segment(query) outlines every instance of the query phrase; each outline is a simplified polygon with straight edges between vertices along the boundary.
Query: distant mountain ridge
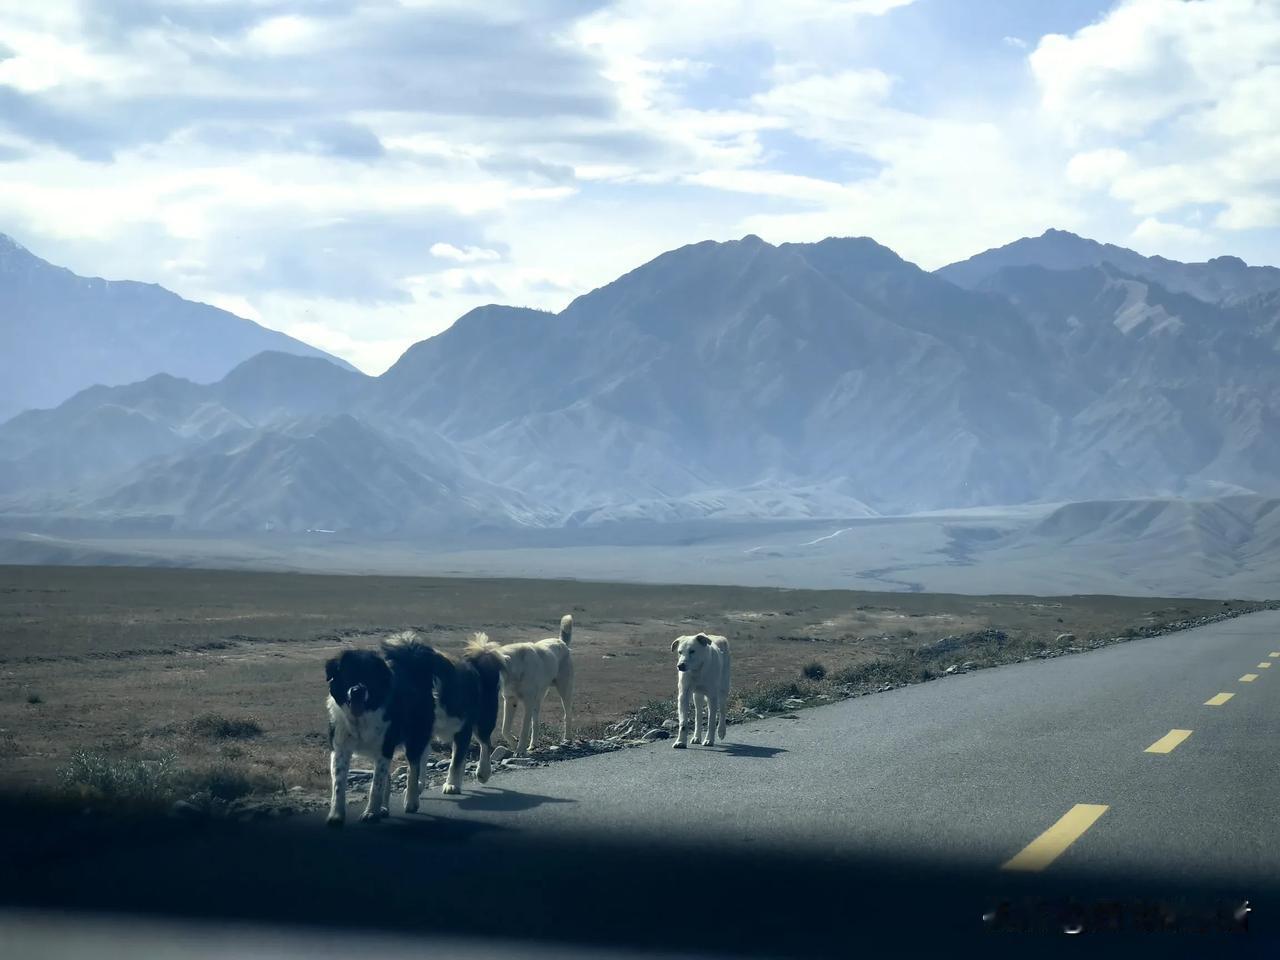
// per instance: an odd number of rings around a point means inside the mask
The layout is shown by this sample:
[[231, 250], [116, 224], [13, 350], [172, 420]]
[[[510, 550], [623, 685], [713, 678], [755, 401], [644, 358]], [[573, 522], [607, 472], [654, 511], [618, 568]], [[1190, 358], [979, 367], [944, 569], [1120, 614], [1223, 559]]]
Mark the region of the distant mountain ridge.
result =
[[1050, 229], [1039, 237], [1022, 239], [938, 269], [936, 274], [960, 286], [978, 288], [1004, 267], [1035, 266], [1053, 270], [1071, 270], [1108, 264], [1130, 275], [1154, 282], [1172, 292], [1187, 293], [1209, 302], [1230, 303], [1280, 289], [1280, 269], [1272, 266], [1251, 266], [1235, 256], [1220, 256], [1203, 263], [1184, 263], [1157, 256], [1147, 257], [1126, 248], [1087, 239], [1066, 231]]
[[1280, 494], [1280, 287], [1267, 288], [1275, 268], [1249, 268], [1232, 291], [1207, 299], [1187, 291], [1224, 266], [1159, 263], [1176, 289], [1151, 278], [1154, 259], [1065, 235], [968, 260], [957, 285], [952, 267], [929, 274], [867, 237], [775, 246], [756, 237], [693, 244], [664, 254], [553, 313], [492, 305], [473, 310], [441, 334], [413, 345], [382, 377], [369, 377], [314, 359], [269, 352], [247, 360], [210, 385], [160, 375], [128, 386], [87, 390], [53, 410], [27, 412], [0, 426], [0, 523], [30, 527], [83, 522], [122, 528], [211, 531], [335, 529], [354, 533], [448, 535], [479, 529], [677, 521], [845, 518], [989, 504], [1158, 497]]
[[119, 385], [136, 382], [158, 372], [202, 382], [218, 380], [239, 363], [264, 350], [277, 350], [322, 358], [349, 369], [349, 364], [300, 341], [208, 305], [190, 302], [157, 285], [82, 277], [40, 259], [4, 233], [0, 235], [0, 383], [0, 421], [26, 409], [48, 408], [95, 384]]

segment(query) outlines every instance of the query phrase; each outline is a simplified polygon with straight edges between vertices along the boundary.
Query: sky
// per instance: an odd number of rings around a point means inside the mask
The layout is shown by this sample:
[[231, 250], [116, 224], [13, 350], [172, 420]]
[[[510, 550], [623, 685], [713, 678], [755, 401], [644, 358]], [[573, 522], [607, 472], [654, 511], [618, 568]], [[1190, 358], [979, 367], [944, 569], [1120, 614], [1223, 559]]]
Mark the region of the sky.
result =
[[1054, 226], [1147, 253], [1197, 261], [1228, 252], [1256, 264], [1280, 259], [1280, 0], [619, 0], [536, 0], [484, 3], [443, 0], [0, 0], [0, 229], [42, 257], [86, 275], [154, 282], [311, 342], [376, 375], [412, 343], [439, 332], [472, 307], [495, 302], [555, 310], [672, 247], [754, 233], [773, 243], [868, 235], [928, 270]]

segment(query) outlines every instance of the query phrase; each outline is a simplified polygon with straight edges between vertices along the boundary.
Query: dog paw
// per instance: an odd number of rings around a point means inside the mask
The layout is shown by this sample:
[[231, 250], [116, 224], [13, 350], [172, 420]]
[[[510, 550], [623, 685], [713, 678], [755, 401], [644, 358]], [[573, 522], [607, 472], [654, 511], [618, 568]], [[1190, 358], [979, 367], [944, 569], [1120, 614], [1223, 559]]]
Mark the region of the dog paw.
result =
[[340, 828], [345, 824], [345, 816], [335, 813], [330, 813], [326, 820], [327, 827]]
[[486, 768], [482, 768], [477, 771], [477, 780], [481, 783], [487, 783], [491, 776], [491, 769]]
[[704, 738], [700, 741], [700, 745], [705, 746], [713, 746], [715, 741], [710, 738]]
[[419, 811], [420, 803], [418, 799], [406, 799], [404, 807], [404, 812], [407, 814], [417, 813]]
[[676, 741], [673, 745], [673, 749], [686, 749], [688, 745], [684, 742], [680, 741]]
[[360, 819], [362, 823], [377, 823], [381, 818], [380, 813], [373, 811], [363, 813]]
[[442, 788], [442, 793], [447, 795], [454, 794], [460, 794], [461, 790], [460, 786], [452, 783], [445, 783]]

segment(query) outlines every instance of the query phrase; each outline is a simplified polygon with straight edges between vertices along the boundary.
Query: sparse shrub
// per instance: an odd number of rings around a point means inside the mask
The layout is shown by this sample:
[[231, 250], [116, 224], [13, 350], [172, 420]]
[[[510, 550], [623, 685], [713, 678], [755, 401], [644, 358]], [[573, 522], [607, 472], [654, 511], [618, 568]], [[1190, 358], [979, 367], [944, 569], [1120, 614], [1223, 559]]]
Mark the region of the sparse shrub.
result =
[[26, 701], [28, 704], [35, 705], [42, 703], [43, 699], [39, 693], [35, 692], [32, 692], [27, 694]]
[[788, 709], [786, 701], [793, 698], [805, 698], [815, 692], [813, 686], [802, 681], [785, 681], [776, 683], [756, 685], [742, 692], [738, 700], [744, 709], [763, 713], [776, 712]]
[[263, 731], [257, 720], [251, 717], [230, 718], [217, 714], [210, 713], [198, 716], [190, 722], [189, 729], [192, 735], [208, 739], [248, 739], [261, 735]]
[[911, 657], [902, 659], [866, 663], [844, 668], [835, 672], [831, 677], [835, 682], [859, 688], [878, 687], [888, 684], [896, 685], [920, 682], [937, 676], [937, 671]]
[[147, 803], [163, 803], [169, 801], [174, 794], [177, 771], [175, 755], [170, 754], [154, 759], [142, 759], [134, 757], [112, 757], [100, 751], [81, 750], [74, 753], [59, 774], [63, 786], [74, 793], [108, 800]]
[[660, 727], [664, 721], [677, 715], [674, 700], [656, 698], [648, 701], [637, 709], [633, 714], [638, 724], [646, 728]]
[[768, 685], [746, 690], [740, 695], [740, 702], [745, 710], [762, 713], [776, 712], [785, 709], [784, 705], [787, 695], [779, 685]]
[[239, 799], [252, 793], [262, 785], [262, 780], [253, 776], [243, 767], [228, 763], [220, 763], [199, 772], [189, 775], [187, 787], [195, 793], [201, 793], [220, 800], [229, 801]]
[[812, 661], [801, 668], [801, 677], [812, 681], [819, 682], [825, 679], [827, 671], [825, 667], [820, 663], [816, 661]]

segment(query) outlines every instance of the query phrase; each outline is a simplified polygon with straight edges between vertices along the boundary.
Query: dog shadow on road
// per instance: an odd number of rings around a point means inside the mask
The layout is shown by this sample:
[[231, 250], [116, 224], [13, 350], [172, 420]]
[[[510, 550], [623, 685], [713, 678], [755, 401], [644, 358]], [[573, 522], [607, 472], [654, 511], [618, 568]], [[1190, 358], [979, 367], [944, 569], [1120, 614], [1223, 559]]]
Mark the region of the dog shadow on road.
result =
[[576, 803], [576, 800], [515, 791], [496, 787], [490, 787], [481, 791], [464, 794], [456, 803], [457, 808], [464, 810], [475, 810], [512, 812], [532, 809], [548, 803]]
[[787, 752], [785, 748], [736, 743], [723, 744], [720, 752], [728, 755], [761, 759], [767, 759], [774, 758], [779, 754]]

